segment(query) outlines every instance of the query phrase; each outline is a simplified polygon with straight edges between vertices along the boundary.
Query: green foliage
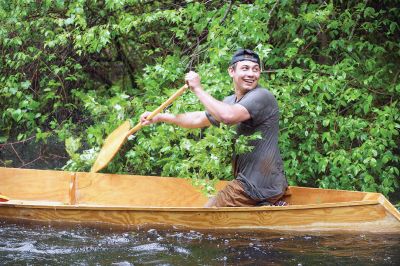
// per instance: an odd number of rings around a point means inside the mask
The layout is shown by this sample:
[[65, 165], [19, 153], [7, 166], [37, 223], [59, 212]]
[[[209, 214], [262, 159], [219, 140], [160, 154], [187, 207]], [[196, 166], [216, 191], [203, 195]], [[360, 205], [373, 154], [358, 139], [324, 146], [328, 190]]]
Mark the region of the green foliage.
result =
[[[261, 83], [275, 94], [281, 109], [281, 127], [280, 144], [287, 178], [292, 185], [300, 185], [381, 192], [386, 195], [399, 194], [399, 170], [400, 86], [399, 1], [330, 1], [233, 1], [139, 1], [135, 0], [107, 1], [0, 1], [0, 45], [2, 55], [0, 61], [0, 105], [2, 112], [0, 119], [0, 144], [35, 136], [38, 141], [45, 141], [51, 134], [63, 142], [70, 157], [64, 169], [88, 171], [106, 136], [125, 120], [130, 119], [136, 124], [140, 114], [146, 110], [153, 110], [182, 85], [184, 73], [193, 68], [200, 73], [205, 89], [219, 100], [232, 93], [232, 86], [226, 71], [231, 54], [239, 47], [252, 48], [260, 54], [264, 62]], [[235, 128], [225, 126], [191, 130], [163, 124], [145, 127], [129, 139], [117, 156], [105, 171], [185, 177], [209, 191], [211, 180], [232, 178], [230, 163]], [[204, 109], [192, 92], [187, 92], [166, 111], [176, 113]], [[243, 152], [252, 147], [247, 144], [248, 139], [239, 139], [235, 150]]]

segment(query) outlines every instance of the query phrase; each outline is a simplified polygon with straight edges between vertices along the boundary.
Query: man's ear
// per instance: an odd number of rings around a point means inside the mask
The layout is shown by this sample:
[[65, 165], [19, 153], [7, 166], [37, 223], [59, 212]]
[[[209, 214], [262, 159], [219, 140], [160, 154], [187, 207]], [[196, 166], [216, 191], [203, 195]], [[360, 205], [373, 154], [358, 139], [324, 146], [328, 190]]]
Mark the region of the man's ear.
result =
[[229, 67], [228, 68], [228, 72], [231, 78], [233, 78], [234, 73], [235, 71], [233, 67], [231, 66]]

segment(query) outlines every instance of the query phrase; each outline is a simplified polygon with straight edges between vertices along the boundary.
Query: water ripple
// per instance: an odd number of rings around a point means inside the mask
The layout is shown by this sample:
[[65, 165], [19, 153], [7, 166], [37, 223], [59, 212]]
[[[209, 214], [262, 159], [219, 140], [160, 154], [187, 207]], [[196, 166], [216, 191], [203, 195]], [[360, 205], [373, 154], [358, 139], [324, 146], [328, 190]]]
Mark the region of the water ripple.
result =
[[137, 246], [131, 248], [129, 249], [133, 251], [146, 252], [152, 252], [156, 251], [160, 252], [161, 251], [168, 251], [168, 248], [167, 248], [162, 245], [158, 243], [151, 243], [149, 244], [145, 244]]
[[67, 248], [62, 248], [48, 247], [48, 249], [47, 250], [43, 250], [37, 249], [36, 245], [35, 247], [36, 241], [32, 241], [34, 242], [30, 242], [20, 243], [20, 245], [16, 247], [0, 247], [0, 251], [16, 252], [21, 253], [45, 254], [69, 254], [73, 252], [73, 249]]
[[287, 265], [353, 265], [400, 265], [400, 235], [354, 234], [297, 234], [270, 232], [240, 232], [224, 231], [218, 232], [166, 230], [153, 229], [126, 231], [101, 230], [82, 228], [57, 228], [49, 226], [25, 226], [5, 223], [0, 221], [0, 265], [55, 265], [59, 264], [68, 265], [108, 265], [125, 266], [149, 264], [156, 265], [260, 265], [268, 264]]

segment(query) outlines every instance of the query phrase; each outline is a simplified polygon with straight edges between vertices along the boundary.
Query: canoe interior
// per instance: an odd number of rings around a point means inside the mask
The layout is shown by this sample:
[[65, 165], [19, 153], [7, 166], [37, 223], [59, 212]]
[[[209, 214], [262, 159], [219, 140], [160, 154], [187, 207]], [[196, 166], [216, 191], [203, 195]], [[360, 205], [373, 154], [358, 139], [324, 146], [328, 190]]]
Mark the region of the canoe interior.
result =
[[[202, 207], [208, 199], [198, 188], [194, 187], [188, 179], [151, 176], [124, 175], [57, 171], [5, 168], [0, 168], [0, 193], [8, 197], [12, 200], [46, 202], [55, 204], [76, 205], [114, 206], [149, 207]], [[290, 205], [302, 205], [378, 200], [382, 194], [376, 193], [360, 192], [299, 187], [290, 187], [291, 194], [285, 198]], [[217, 189], [221, 189], [227, 182], [221, 182], [217, 184]]]

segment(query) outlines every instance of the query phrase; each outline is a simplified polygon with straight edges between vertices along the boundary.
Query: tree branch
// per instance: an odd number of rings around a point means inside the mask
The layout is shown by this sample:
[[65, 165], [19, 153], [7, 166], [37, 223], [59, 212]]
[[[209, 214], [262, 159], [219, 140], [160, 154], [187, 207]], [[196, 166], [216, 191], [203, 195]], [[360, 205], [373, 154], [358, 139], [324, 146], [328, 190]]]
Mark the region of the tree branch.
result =
[[29, 138], [21, 141], [14, 142], [2, 144], [0, 144], [0, 148], [2, 148], [8, 145], [11, 145], [24, 143], [36, 137], [34, 136], [33, 136]]
[[15, 149], [13, 145], [10, 145], [12, 149], [22, 164], [26, 164], [25, 163], [21, 158], [18, 153]]

